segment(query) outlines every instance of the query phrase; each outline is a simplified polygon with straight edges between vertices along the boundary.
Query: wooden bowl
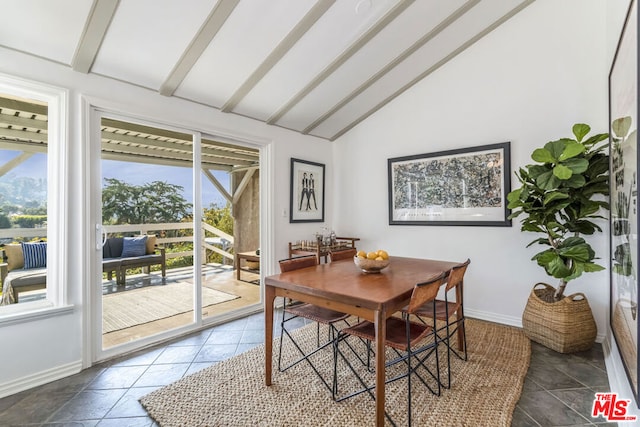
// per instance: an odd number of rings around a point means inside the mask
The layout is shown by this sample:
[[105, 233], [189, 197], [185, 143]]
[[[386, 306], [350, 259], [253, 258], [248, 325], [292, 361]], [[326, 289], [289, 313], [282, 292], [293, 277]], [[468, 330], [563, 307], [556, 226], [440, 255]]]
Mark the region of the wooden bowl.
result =
[[367, 273], [379, 273], [380, 271], [388, 266], [390, 262], [389, 259], [385, 260], [375, 260], [365, 258], [361, 258], [356, 256], [354, 260], [355, 265], [363, 271]]

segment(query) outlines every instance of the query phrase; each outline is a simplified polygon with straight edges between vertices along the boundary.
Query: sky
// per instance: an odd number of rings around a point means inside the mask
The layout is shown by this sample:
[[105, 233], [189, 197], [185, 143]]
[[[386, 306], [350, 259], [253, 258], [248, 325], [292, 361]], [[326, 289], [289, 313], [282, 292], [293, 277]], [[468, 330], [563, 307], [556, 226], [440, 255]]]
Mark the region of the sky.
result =
[[[102, 172], [103, 178], [115, 178], [128, 184], [135, 185], [140, 185], [155, 181], [161, 181], [184, 187], [183, 196], [189, 203], [193, 203], [192, 169], [188, 168], [106, 160], [102, 160]], [[47, 169], [45, 154], [36, 154], [13, 169], [4, 177], [0, 177], [0, 180], [12, 176], [28, 176], [38, 179], [46, 179]], [[227, 202], [209, 180], [202, 176], [202, 206], [206, 208], [215, 203], [219, 206], [224, 206]], [[213, 174], [227, 191], [229, 191], [230, 181], [229, 173], [222, 171], [214, 171]], [[0, 150], [0, 166], [18, 155], [20, 151], [10, 150]]]

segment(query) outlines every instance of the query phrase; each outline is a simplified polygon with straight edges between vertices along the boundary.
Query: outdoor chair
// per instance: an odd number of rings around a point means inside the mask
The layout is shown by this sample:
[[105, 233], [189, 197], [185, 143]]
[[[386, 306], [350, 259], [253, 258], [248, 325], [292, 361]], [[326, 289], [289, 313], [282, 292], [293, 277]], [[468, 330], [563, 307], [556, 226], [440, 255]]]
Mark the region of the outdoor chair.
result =
[[[402, 317], [391, 317], [386, 320], [386, 346], [394, 350], [397, 357], [385, 362], [386, 367], [402, 364], [406, 364], [406, 370], [391, 378], [385, 380], [386, 384], [405, 378], [407, 382], [407, 414], [408, 424], [411, 425], [412, 377], [416, 377], [434, 395], [439, 396], [441, 392], [440, 370], [438, 352], [439, 339], [436, 334], [435, 325], [429, 325], [422, 323], [411, 321], [410, 317], [418, 308], [435, 300], [440, 288], [445, 282], [447, 275], [445, 273], [415, 285], [409, 304], [402, 313]], [[340, 342], [345, 340], [351, 335], [365, 340], [368, 344], [366, 353], [370, 353], [370, 343], [375, 341], [375, 324], [369, 321], [363, 321], [353, 326], [342, 329], [339, 334], [334, 346], [336, 365], [334, 372], [334, 386], [336, 401], [341, 401], [368, 392], [370, 396], [374, 398], [372, 390], [376, 385], [368, 385], [354, 367], [339, 349]], [[354, 392], [338, 397], [338, 386], [337, 369], [338, 358], [344, 361], [346, 365], [355, 376], [363, 388]], [[435, 359], [435, 369], [427, 364], [430, 358]], [[385, 353], [375, 357], [386, 357]]]
[[[284, 304], [281, 324], [280, 339], [280, 346], [278, 358], [278, 367], [279, 371], [283, 372], [303, 361], [307, 362], [333, 395], [333, 384], [330, 384], [319, 372], [310, 359], [312, 355], [332, 344], [337, 335], [338, 330], [335, 324], [341, 321], [345, 321], [350, 315], [343, 313], [328, 309], [312, 304], [292, 300], [288, 298], [284, 298]], [[317, 328], [317, 343], [316, 348], [310, 351], [305, 351], [295, 340], [287, 329], [285, 324], [297, 318], [303, 318], [316, 322]], [[314, 255], [287, 259], [279, 261], [281, 272], [285, 272], [298, 269], [314, 266], [318, 264], [318, 258]], [[289, 339], [300, 354], [302, 356], [285, 367], [282, 366], [282, 351], [285, 336]], [[325, 342], [321, 343], [320, 338], [320, 324], [328, 326], [328, 338]]]
[[344, 249], [340, 250], [330, 251], [329, 256], [331, 262], [346, 259], [351, 259], [352, 261], [353, 257], [357, 254], [357, 249], [353, 248], [348, 248], [350, 249]]
[[[455, 354], [459, 359], [467, 361], [467, 347], [466, 342], [465, 319], [463, 308], [463, 281], [467, 268], [470, 263], [470, 258], [465, 262], [453, 267], [448, 273], [447, 281], [444, 294], [444, 299], [438, 299], [420, 306], [414, 313], [423, 323], [425, 318], [434, 319], [438, 321], [444, 322], [444, 326], [440, 326], [437, 331], [439, 338], [447, 345], [447, 384], [442, 386], [446, 388], [450, 388], [451, 382], [451, 353]], [[451, 342], [451, 338], [457, 333], [457, 349], [453, 348]], [[449, 293], [454, 293], [455, 297], [452, 301], [449, 297]]]

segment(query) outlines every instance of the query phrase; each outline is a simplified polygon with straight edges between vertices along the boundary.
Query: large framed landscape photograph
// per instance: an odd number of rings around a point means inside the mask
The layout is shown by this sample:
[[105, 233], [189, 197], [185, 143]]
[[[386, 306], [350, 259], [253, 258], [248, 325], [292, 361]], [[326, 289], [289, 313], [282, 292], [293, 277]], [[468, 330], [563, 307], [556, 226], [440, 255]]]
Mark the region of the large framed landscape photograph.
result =
[[640, 381], [638, 371], [638, 265], [638, 161], [637, 138], [638, 108], [638, 11], [637, 0], [630, 3], [625, 23], [609, 75], [610, 171], [610, 228], [611, 232], [610, 257], [611, 290], [610, 311], [611, 328], [637, 405], [640, 406], [638, 387]]
[[389, 225], [458, 225], [481, 226], [511, 226], [511, 221], [508, 217], [506, 194], [510, 191], [510, 142], [388, 159], [389, 213]]

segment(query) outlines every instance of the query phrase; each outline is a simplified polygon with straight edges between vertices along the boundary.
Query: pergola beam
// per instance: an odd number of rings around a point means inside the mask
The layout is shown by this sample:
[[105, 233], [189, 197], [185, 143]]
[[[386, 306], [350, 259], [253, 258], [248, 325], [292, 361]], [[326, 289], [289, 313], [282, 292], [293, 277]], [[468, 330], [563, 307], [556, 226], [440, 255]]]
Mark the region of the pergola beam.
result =
[[215, 177], [214, 175], [209, 172], [210, 171], [203, 168], [202, 172], [217, 189], [227, 201], [232, 202], [233, 198], [232, 197]]
[[254, 174], [256, 169], [248, 169], [245, 173], [240, 183], [234, 192], [233, 197], [233, 204], [235, 205], [239, 200], [242, 194], [249, 184], [251, 179]]
[[4, 175], [25, 161], [32, 157], [34, 153], [22, 152], [22, 153], [9, 161], [0, 167], [0, 176]]

